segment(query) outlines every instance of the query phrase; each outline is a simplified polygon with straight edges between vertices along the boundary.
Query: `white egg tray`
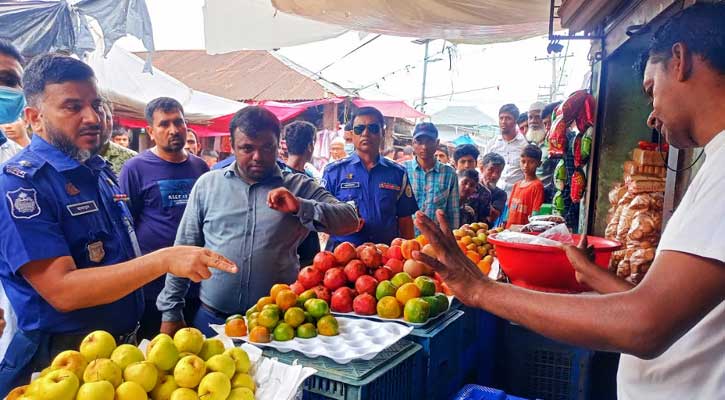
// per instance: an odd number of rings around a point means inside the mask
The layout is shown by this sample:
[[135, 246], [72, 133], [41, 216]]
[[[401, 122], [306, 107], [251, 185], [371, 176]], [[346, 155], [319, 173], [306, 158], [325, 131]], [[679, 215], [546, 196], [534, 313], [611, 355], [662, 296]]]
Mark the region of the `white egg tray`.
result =
[[[380, 352], [395, 343], [409, 334], [414, 328], [395, 323], [373, 321], [365, 319], [338, 317], [339, 335], [335, 336], [325, 336], [319, 335], [309, 339], [295, 338], [289, 341], [277, 341], [273, 340], [269, 343], [262, 343], [250, 342], [248, 336], [240, 337], [233, 337], [229, 339], [246, 341], [261, 347], [270, 347], [282, 352], [297, 351], [310, 358], [316, 358], [320, 356], [326, 357], [340, 364], [345, 364], [357, 359], [369, 360], [373, 358]], [[211, 328], [221, 336], [226, 337], [224, 333], [224, 325], [209, 324]]]
[[450, 309], [454, 296], [447, 296], [449, 300], [449, 305], [447, 310], [429, 319], [422, 323], [416, 323], [407, 321], [402, 318], [393, 318], [395, 319], [381, 317], [377, 314], [373, 315], [363, 315], [352, 312], [344, 313], [332, 311], [331, 314], [338, 316], [360, 318], [378, 321], [389, 322], [394, 322], [403, 324], [412, 327], [416, 328], [424, 326], [446, 314]]

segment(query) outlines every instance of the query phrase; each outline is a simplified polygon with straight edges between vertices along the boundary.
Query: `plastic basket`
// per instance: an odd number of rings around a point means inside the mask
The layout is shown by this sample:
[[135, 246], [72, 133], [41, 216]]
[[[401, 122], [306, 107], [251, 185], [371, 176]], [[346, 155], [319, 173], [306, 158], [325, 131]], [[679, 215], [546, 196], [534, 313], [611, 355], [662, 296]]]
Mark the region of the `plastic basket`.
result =
[[526, 400], [522, 398], [513, 396], [509, 396], [503, 391], [483, 386], [469, 384], [459, 391], [452, 400]]
[[456, 300], [451, 307], [463, 311], [463, 349], [461, 358], [464, 382], [475, 383], [482, 385], [491, 385], [493, 381], [498, 340], [503, 320], [494, 315], [482, 310], [468, 307]]
[[505, 325], [504, 342], [504, 355], [503, 366], [506, 376], [506, 391], [521, 396], [546, 400], [568, 400], [587, 399], [589, 394], [589, 383], [588, 374], [594, 352], [586, 349], [576, 347], [553, 341], [530, 331], [520, 326], [509, 323]]
[[463, 383], [463, 377], [461, 363], [463, 350], [463, 320], [464, 312], [457, 310], [450, 310], [447, 314], [436, 320], [428, 326], [414, 329], [407, 338], [421, 345], [423, 354], [423, 398], [430, 399], [443, 399], [447, 398], [458, 390]]
[[308, 400], [328, 399], [347, 400], [367, 400], [406, 399], [413, 400], [421, 398], [418, 390], [421, 362], [421, 345], [405, 340], [401, 340], [368, 361], [362, 360], [353, 361], [347, 364], [338, 364], [324, 357], [312, 359], [295, 352], [282, 353], [272, 349], [265, 349], [264, 354], [268, 357], [276, 357], [279, 361], [291, 364], [296, 360], [303, 365], [312, 367], [318, 370], [317, 374], [307, 379], [304, 383], [303, 399]]

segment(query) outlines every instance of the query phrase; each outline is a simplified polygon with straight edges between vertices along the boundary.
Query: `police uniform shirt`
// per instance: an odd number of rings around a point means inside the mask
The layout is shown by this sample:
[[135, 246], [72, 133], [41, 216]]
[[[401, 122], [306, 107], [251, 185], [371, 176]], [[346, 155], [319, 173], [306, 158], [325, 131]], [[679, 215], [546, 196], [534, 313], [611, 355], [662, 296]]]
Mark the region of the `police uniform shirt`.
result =
[[0, 278], [18, 318], [18, 328], [24, 332], [37, 331], [51, 334], [87, 332], [98, 329], [107, 330], [114, 334], [123, 334], [134, 330], [142, 312], [143, 294], [138, 290], [113, 303], [62, 313], [54, 309], [23, 277], [18, 270], [28, 262], [71, 255], [78, 269], [116, 264], [133, 258], [137, 250], [129, 214], [122, 195], [108, 164], [99, 156], [95, 156], [82, 165], [34, 134], [31, 144], [2, 167], [0, 185], [5, 198], [0, 203]]
[[356, 152], [349, 157], [327, 165], [323, 176], [322, 185], [339, 200], [353, 204], [357, 209], [360, 216], [364, 221], [364, 225], [361, 231], [345, 236], [334, 236], [330, 238], [329, 248], [347, 240], [358, 246], [364, 242], [383, 243], [388, 244], [399, 235], [398, 218], [410, 216], [418, 210], [417, 202], [414, 196], [404, 167], [384, 157], [379, 157], [378, 161], [369, 172]]

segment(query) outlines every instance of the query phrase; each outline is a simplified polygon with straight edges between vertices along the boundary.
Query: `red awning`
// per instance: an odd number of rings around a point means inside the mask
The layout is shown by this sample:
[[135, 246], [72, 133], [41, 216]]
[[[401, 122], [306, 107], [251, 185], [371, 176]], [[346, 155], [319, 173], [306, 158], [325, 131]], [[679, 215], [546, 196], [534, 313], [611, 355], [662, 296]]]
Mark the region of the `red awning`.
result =
[[353, 104], [358, 107], [373, 107], [379, 110], [385, 117], [404, 118], [410, 118], [414, 119], [426, 117], [426, 114], [422, 113], [406, 104], [404, 101], [398, 100], [373, 100], [353, 99]]

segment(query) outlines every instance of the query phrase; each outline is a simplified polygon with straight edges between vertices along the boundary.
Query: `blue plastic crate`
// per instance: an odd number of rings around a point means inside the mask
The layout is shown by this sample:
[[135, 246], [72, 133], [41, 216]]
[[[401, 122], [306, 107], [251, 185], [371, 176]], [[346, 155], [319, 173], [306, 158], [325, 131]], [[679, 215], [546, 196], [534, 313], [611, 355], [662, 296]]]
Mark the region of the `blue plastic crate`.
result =
[[538, 398], [546, 400], [583, 400], [589, 398], [589, 370], [594, 352], [589, 350], [554, 341], [532, 332], [520, 326], [509, 323], [505, 325], [504, 340], [503, 366], [506, 377], [505, 391], [529, 398]]
[[459, 391], [452, 400], [526, 400], [522, 398], [513, 396], [508, 396], [505, 392], [500, 390], [478, 385], [469, 384]]
[[303, 400], [325, 400], [329, 399], [344, 400], [384, 400], [389, 399], [416, 400], [422, 398], [418, 392], [421, 363], [421, 345], [405, 340], [401, 340], [384, 350], [371, 360], [356, 360], [346, 364], [338, 364], [324, 357], [308, 358], [297, 352], [284, 353], [271, 349], [264, 349], [264, 355], [268, 357], [274, 357], [282, 362], [290, 364], [297, 359], [299, 364], [317, 369], [317, 374], [307, 379], [304, 383]]
[[423, 399], [446, 399], [463, 385], [463, 377], [461, 364], [463, 348], [462, 333], [464, 312], [458, 310], [450, 310], [447, 314], [427, 325], [413, 330], [408, 338], [422, 346], [423, 358]]
[[482, 310], [466, 306], [455, 299], [452, 307], [464, 312], [463, 321], [463, 340], [462, 363], [464, 382], [475, 383], [486, 386], [492, 384], [494, 372], [501, 327], [504, 321], [494, 315]]

